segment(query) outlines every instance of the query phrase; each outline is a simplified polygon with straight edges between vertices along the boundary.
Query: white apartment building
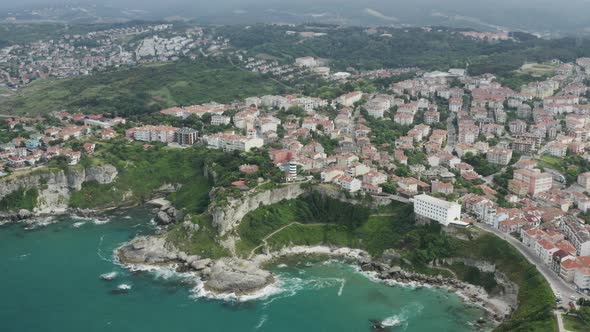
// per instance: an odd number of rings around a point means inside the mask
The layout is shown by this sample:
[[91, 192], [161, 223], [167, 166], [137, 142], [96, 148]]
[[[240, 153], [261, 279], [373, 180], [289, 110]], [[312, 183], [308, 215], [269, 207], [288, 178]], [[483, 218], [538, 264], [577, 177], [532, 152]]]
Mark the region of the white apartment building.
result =
[[340, 176], [337, 180], [337, 184], [341, 186], [341, 188], [350, 192], [356, 192], [360, 190], [361, 190], [362, 184], [360, 180], [346, 176]]
[[507, 165], [509, 164], [512, 157], [512, 150], [510, 149], [497, 148], [493, 148], [489, 150], [488, 149], [486, 156], [488, 162], [495, 164], [503, 165]]
[[461, 205], [454, 202], [450, 202], [427, 195], [423, 194], [414, 197], [414, 213], [418, 216], [436, 221], [445, 226], [447, 226], [451, 223], [461, 221]]
[[585, 225], [578, 221], [575, 217], [571, 216], [565, 216], [560, 225], [560, 228], [568, 240], [573, 244], [576, 249], [578, 256], [586, 256], [590, 255], [590, 232]]
[[207, 144], [209, 148], [219, 149], [225, 151], [232, 151], [236, 150], [248, 152], [253, 148], [258, 148], [262, 147], [264, 143], [263, 139], [257, 137], [236, 135], [232, 132], [228, 133], [214, 134], [212, 135], [204, 136], [203, 139]]
[[230, 123], [231, 119], [230, 117], [221, 115], [213, 115], [211, 118], [211, 125], [227, 125]]

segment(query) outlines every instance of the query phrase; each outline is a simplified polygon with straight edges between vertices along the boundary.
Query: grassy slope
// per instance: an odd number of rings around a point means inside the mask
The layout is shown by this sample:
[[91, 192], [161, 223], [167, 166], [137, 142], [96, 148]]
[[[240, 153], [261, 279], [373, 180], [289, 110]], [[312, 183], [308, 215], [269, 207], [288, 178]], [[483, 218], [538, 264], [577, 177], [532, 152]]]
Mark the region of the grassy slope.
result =
[[98, 150], [97, 155], [105, 162], [115, 165], [119, 171], [118, 179], [111, 184], [84, 183], [81, 190], [73, 193], [70, 202], [71, 207], [89, 208], [118, 205], [123, 201], [142, 202], [149, 198], [155, 190], [165, 184], [183, 183], [182, 189], [170, 197], [176, 206], [183, 208], [189, 213], [202, 213], [208, 204], [208, 192], [211, 186], [209, 182], [203, 175], [203, 156], [204, 150], [194, 149], [185, 149], [181, 150], [158, 147], [145, 151], [140, 143], [127, 144], [123, 142], [119, 142], [110, 147], [108, 152]]
[[588, 331], [589, 327], [589, 326], [585, 324], [582, 320], [575, 316], [563, 315], [564, 327], [567, 330], [573, 332], [577, 332]]
[[51, 111], [62, 110], [92, 112], [117, 112], [120, 116], [155, 111], [165, 107], [211, 102], [230, 102], [234, 100], [256, 95], [270, 94], [279, 92], [276, 83], [253, 73], [238, 69], [226, 63], [209, 60], [190, 61], [185, 60], [172, 63], [157, 64], [81, 77], [60, 80], [52, 79], [38, 81], [0, 103], [0, 113], [31, 114], [43, 114]]

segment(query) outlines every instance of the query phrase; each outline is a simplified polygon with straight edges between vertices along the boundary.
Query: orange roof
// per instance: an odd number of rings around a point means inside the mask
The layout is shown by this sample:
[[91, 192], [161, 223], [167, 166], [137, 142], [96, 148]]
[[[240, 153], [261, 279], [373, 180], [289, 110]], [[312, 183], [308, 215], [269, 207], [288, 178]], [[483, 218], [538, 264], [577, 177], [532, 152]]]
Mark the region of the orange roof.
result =
[[561, 263], [561, 267], [565, 269], [569, 269], [581, 267], [581, 266], [576, 260], [570, 259], [568, 260], [566, 260]]

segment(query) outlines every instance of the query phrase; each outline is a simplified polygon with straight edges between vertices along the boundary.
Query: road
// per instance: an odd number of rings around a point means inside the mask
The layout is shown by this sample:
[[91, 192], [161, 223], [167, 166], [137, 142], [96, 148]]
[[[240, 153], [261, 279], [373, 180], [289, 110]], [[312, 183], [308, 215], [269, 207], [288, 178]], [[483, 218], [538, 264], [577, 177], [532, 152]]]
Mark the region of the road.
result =
[[589, 298], [581, 294], [576, 291], [573, 286], [567, 283], [562, 279], [546, 265], [544, 263], [539, 257], [535, 255], [522, 243], [513, 237], [487, 225], [479, 223], [474, 223], [475, 226], [483, 230], [494, 234], [499, 237], [504, 239], [519, 251], [531, 264], [535, 265], [537, 269], [549, 283], [554, 294], [560, 293], [565, 305], [570, 301], [570, 296], [574, 296], [577, 298], [582, 297]]
[[410, 203], [410, 200], [401, 196], [395, 195], [394, 194], [382, 193], [383, 194], [373, 195], [372, 196], [380, 198], [384, 198], [388, 199], [393, 200], [404, 203]]
[[554, 312], [557, 318], [558, 327], [558, 331], [561, 332], [566, 332], [565, 328], [563, 323], [562, 314], [560, 311], [556, 311]]

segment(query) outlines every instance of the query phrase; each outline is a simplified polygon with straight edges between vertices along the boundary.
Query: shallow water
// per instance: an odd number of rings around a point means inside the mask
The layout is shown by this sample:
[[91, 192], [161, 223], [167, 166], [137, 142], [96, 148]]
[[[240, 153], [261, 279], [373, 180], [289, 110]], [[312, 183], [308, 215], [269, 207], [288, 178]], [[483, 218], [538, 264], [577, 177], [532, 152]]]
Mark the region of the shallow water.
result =
[[[443, 290], [389, 286], [374, 282], [350, 265], [334, 260], [328, 261], [289, 259], [274, 267], [280, 281], [273, 294], [247, 302], [223, 301], [199, 297], [194, 289], [197, 285], [189, 275], [179, 275], [168, 271], [150, 272], [129, 272], [113, 262], [113, 251], [117, 246], [139, 234], [149, 234], [154, 231], [150, 216], [143, 210], [132, 210], [111, 218], [108, 223], [62, 217], [57, 223], [29, 230], [22, 225], [7, 225], [0, 228], [0, 331], [73, 331], [269, 331], [371, 331], [371, 320], [380, 320], [393, 331], [473, 331], [472, 322], [482, 315], [482, 311], [463, 305], [455, 295]], [[100, 275], [116, 271], [116, 278], [110, 281], [102, 280]], [[128, 285], [131, 289], [118, 289], [122, 284]]]

